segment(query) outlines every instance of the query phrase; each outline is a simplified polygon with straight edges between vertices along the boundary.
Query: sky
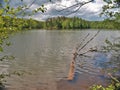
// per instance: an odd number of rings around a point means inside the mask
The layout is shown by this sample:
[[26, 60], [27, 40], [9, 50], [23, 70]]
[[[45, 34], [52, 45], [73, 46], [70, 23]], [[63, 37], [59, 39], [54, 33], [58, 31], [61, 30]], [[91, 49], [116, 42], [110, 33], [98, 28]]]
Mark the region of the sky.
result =
[[[40, 5], [44, 4], [47, 9], [45, 13], [38, 13], [31, 17], [37, 20], [47, 20], [45, 19], [59, 16], [61, 16], [74, 17], [75, 16], [88, 20], [103, 20], [104, 18], [105, 17], [100, 17], [100, 15], [99, 15], [102, 10], [102, 7], [105, 3], [104, 4], [103, 0], [96, 0], [93, 2], [87, 4], [81, 7], [77, 12], [70, 14], [72, 12], [79, 7], [68, 8], [70, 9], [63, 10], [64, 9], [77, 3], [78, 2], [89, 1], [87, 0], [51, 0], [54, 2], [49, 2], [49, 0], [36, 0], [32, 6], [31, 5], [30, 10], [32, 10], [36, 8], [40, 7]], [[21, 4], [25, 4], [29, 5], [31, 4], [33, 0], [22, 0], [25, 2], [21, 3], [19, 1], [21, 0], [11, 0], [11, 5], [13, 6], [17, 6]], [[0, 0], [1, 3], [3, 1], [1, 0]], [[62, 9], [63, 11], [61, 11]]]
[[[86, 0], [56, 0], [56, 1], [54, 0], [54, 3], [46, 2], [45, 1], [46, 0], [42, 0], [40, 1], [44, 1], [45, 7], [47, 8], [47, 11], [43, 14], [40, 13], [35, 15], [36, 16], [32, 17], [38, 20], [43, 19], [43, 20], [49, 18], [59, 16], [64, 16], [71, 17], [75, 16], [88, 20], [103, 20], [104, 18], [99, 15], [102, 10], [102, 7], [105, 3], [101, 0], [95, 0], [95, 1], [85, 5], [80, 8], [77, 12], [70, 14], [68, 13], [75, 11], [73, 10], [77, 8], [74, 7], [69, 9], [63, 10], [65, 8], [73, 5], [76, 4], [76, 1], [81, 2]], [[35, 4], [31, 7], [37, 7], [38, 4], [39, 6], [39, 4], [38, 2], [35, 6]], [[64, 11], [61, 11], [62, 10]]]

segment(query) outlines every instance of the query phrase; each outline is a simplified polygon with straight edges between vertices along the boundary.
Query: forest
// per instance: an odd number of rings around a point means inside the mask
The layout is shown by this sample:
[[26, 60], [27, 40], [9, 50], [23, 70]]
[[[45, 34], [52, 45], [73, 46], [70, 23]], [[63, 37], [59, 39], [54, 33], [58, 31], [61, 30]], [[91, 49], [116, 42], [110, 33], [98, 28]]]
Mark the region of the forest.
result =
[[49, 29], [120, 29], [119, 25], [120, 23], [114, 20], [105, 19], [104, 21], [89, 21], [76, 17], [71, 18], [63, 17], [58, 17], [56, 18], [51, 18], [46, 20], [45, 23], [44, 27], [42, 28]]
[[7, 30], [23, 30], [38, 29], [56, 30], [63, 30], [67, 29], [68, 30], [77, 29], [81, 30], [79, 29], [106, 29], [119, 30], [120, 28], [119, 26], [120, 22], [118, 22], [115, 20], [106, 19], [102, 21], [89, 21], [76, 17], [70, 18], [62, 16], [64, 17], [58, 17], [50, 18], [44, 21], [39, 21], [32, 19], [16, 18], [12, 18], [8, 16], [2, 16], [0, 20], [1, 21], [0, 30], [2, 30], [6, 28], [11, 28]]

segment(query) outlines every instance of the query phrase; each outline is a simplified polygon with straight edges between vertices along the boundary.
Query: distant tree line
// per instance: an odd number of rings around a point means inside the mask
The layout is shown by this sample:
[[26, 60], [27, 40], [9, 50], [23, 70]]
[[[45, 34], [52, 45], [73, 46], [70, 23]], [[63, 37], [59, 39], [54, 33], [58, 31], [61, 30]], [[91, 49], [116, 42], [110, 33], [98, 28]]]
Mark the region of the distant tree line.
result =
[[120, 29], [119, 24], [120, 26], [120, 22], [116, 21], [118, 20], [113, 20], [107, 19], [103, 21], [90, 21], [84, 20], [80, 18], [76, 17], [71, 18], [65, 17], [60, 17], [50, 18], [45, 21], [39, 21], [31, 19], [17, 18], [12, 18], [8, 16], [2, 16], [0, 19], [0, 31], [2, 30], [6, 30], [4, 29], [11, 31], [25, 30], [36, 29], [41, 29], [54, 30], [59, 29], [57, 30], [68, 29]]
[[80, 18], [76, 17], [71, 18], [63, 17], [57, 17], [55, 18], [50, 18], [45, 21], [45, 23], [44, 28], [47, 29], [120, 29], [119, 25], [120, 23], [115, 20], [111, 20], [107, 19], [103, 21], [90, 21], [84, 20]]

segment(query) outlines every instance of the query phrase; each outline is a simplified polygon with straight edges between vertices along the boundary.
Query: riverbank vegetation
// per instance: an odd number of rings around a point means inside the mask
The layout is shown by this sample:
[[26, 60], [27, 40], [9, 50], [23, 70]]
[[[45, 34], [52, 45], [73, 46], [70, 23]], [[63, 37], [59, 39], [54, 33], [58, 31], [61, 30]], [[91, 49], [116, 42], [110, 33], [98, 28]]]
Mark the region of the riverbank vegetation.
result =
[[110, 78], [111, 76], [111, 84], [106, 87], [105, 87], [101, 85], [94, 85], [90, 87], [90, 90], [120, 90], [120, 82], [115, 76], [114, 78], [111, 74], [107, 74], [109, 75]]
[[[45, 10], [44, 5], [42, 5], [32, 11], [28, 13], [27, 10], [29, 10], [29, 9], [34, 2], [34, 1], [29, 5], [24, 5], [26, 4], [20, 5], [19, 5], [15, 7], [10, 4], [11, 0], [4, 0], [0, 1], [0, 64], [1, 64], [9, 60], [13, 60], [14, 58], [14, 56], [5, 54], [4, 51], [5, 50], [4, 47], [9, 46], [10, 46], [11, 43], [5, 39], [8, 39], [11, 34], [16, 32], [24, 30], [33, 29], [40, 26], [41, 25], [37, 26], [34, 25], [38, 25], [39, 22], [35, 20], [27, 19], [23, 19], [24, 16], [33, 15], [38, 12], [44, 12]], [[5, 72], [3, 69], [3, 71], [1, 70], [5, 67], [0, 67], [1, 71], [0, 72], [0, 90], [2, 90], [4, 87], [5, 86], [4, 83], [6, 81], [5, 78], [11, 76], [12, 74], [16, 75], [14, 74], [20, 75], [19, 73], [15, 73]], [[24, 0], [20, 0], [21, 4], [23, 1]]]
[[71, 18], [65, 17], [60, 17], [50, 18], [45, 21], [39, 21], [31, 19], [16, 18], [12, 18], [8, 16], [2, 16], [0, 19], [1, 21], [0, 26], [1, 24], [0, 29], [0, 30], [4, 30], [6, 29], [10, 31], [23, 30], [38, 29], [56, 30], [58, 29], [59, 30], [63, 30], [68, 29], [66, 30], [79, 29], [106, 29], [119, 30], [120, 28], [119, 26], [120, 22], [115, 21], [117, 20], [112, 20], [106, 19], [103, 21], [90, 21], [84, 20], [80, 18], [76, 17]]
[[51, 18], [46, 20], [43, 28], [48, 29], [120, 29], [119, 25], [120, 23], [118, 22], [115, 21], [117, 20], [112, 20], [106, 19], [103, 21], [89, 21], [76, 17], [71, 18], [63, 17], [58, 17], [54, 18]]

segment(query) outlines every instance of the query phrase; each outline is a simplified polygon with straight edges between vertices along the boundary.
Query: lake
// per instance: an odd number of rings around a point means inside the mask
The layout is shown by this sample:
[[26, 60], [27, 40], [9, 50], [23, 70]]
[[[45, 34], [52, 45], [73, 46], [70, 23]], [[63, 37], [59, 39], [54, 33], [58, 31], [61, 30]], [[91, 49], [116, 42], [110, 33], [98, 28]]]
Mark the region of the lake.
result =
[[[4, 72], [12, 72], [16, 71], [24, 73], [22, 76], [13, 75], [9, 78], [7, 78], [7, 82], [5, 83], [7, 88], [7, 90], [88, 90], [89, 86], [95, 84], [101, 84], [106, 85], [110, 82], [107, 78], [106, 72], [105, 70], [109, 68], [104, 65], [104, 63], [110, 59], [105, 54], [99, 53], [88, 53], [87, 55], [92, 57], [78, 57], [76, 58], [76, 62], [75, 77], [73, 81], [67, 81], [66, 77], [67, 78], [71, 61], [73, 56], [74, 51], [77, 45], [81, 43], [87, 34], [89, 33], [89, 36], [84, 40], [83, 45], [92, 37], [95, 35], [98, 30], [83, 30], [79, 31], [75, 30], [67, 31], [54, 30], [56, 31], [38, 30], [33, 30], [29, 31], [21, 32], [15, 34], [15, 35], [10, 36], [9, 40], [13, 44], [5, 49], [5, 54], [11, 55], [15, 56], [15, 60], [9, 61], [10, 62], [5, 62], [0, 65], [0, 67], [2, 67], [1, 71]], [[88, 44], [87, 44], [85, 48], [82, 49], [80, 53], [83, 53], [94, 47], [98, 47], [98, 48], [105, 44], [105, 42], [104, 42], [106, 38], [110, 40], [112, 40], [112, 39], [120, 36], [120, 31], [112, 31], [108, 30], [105, 31], [101, 30], [99, 34]]]

